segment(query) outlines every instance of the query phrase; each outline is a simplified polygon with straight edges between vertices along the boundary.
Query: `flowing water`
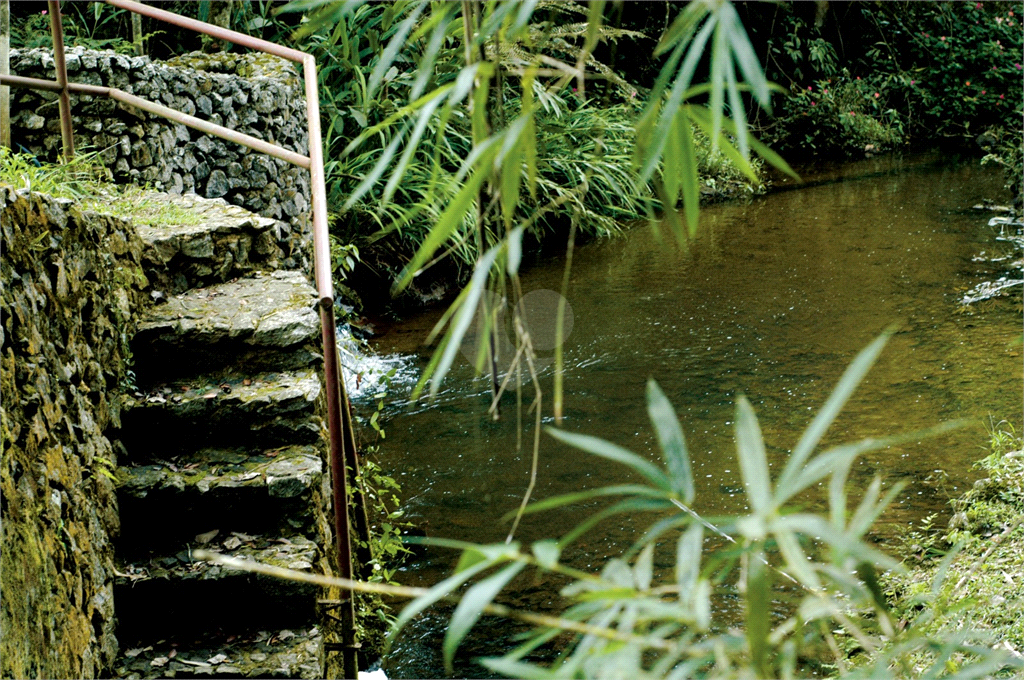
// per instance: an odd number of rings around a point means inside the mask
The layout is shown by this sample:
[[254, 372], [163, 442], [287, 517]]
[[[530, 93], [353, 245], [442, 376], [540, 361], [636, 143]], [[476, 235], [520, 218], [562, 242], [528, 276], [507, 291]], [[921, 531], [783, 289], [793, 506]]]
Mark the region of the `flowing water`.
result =
[[[645, 382], [653, 376], [674, 404], [687, 437], [697, 483], [696, 509], [707, 516], [741, 512], [745, 507], [733, 441], [733, 400], [743, 392], [754, 405], [776, 470], [855, 354], [888, 326], [897, 322], [899, 330], [828, 434], [824, 445], [924, 428], [945, 420], [968, 418], [970, 426], [952, 433], [871, 453], [860, 458], [850, 479], [854, 495], [876, 476], [908, 484], [877, 529], [882, 539], [934, 512], [945, 518], [948, 498], [962, 492], [977, 476], [970, 464], [984, 455], [985, 421], [1006, 418], [1020, 431], [1022, 377], [1020, 295], [965, 313], [958, 309], [959, 292], [987, 277], [992, 267], [975, 256], [995, 249], [989, 215], [970, 209], [983, 198], [1002, 197], [1000, 173], [935, 155], [910, 159], [874, 159], [809, 173], [813, 182], [752, 200], [705, 208], [698, 237], [685, 252], [639, 225], [621, 238], [578, 247], [567, 296], [573, 328], [565, 343], [566, 429], [605, 438], [642, 454], [657, 457], [644, 402]], [[480, 542], [502, 542], [509, 528], [500, 518], [517, 507], [529, 481], [532, 415], [519, 428], [514, 397], [504, 400], [502, 418], [494, 423], [486, 412], [490, 397], [487, 379], [474, 378], [470, 361], [460, 357], [435, 402], [395, 406], [386, 421], [380, 464], [402, 484], [407, 518], [431, 535]], [[536, 498], [631, 481], [626, 469], [542, 437]], [[450, 609], [422, 615], [403, 635], [384, 666], [390, 677], [443, 677], [439, 651]], [[430, 354], [419, 346], [441, 313], [438, 309], [387, 327], [374, 346], [408, 376], [392, 390], [400, 396]], [[649, 523], [650, 517], [627, 517], [603, 522], [563, 556], [573, 566], [596, 570], [610, 557], [619, 555]], [[487, 675], [470, 658], [507, 651], [514, 630], [508, 622], [485, 619], [462, 649], [457, 675]], [[602, 504], [526, 516], [516, 535], [523, 543], [563, 534]], [[410, 560], [396, 578], [408, 585], [430, 585], [450, 573], [455, 554], [434, 548]], [[558, 583], [521, 580], [501, 600], [518, 608], [556, 610]], [[524, 292], [560, 290], [563, 271], [561, 259], [533, 265], [523, 278]], [[540, 351], [545, 423], [550, 421], [551, 351]], [[544, 291], [533, 298], [545, 304], [555, 294]], [[527, 405], [534, 391], [523, 389]]]

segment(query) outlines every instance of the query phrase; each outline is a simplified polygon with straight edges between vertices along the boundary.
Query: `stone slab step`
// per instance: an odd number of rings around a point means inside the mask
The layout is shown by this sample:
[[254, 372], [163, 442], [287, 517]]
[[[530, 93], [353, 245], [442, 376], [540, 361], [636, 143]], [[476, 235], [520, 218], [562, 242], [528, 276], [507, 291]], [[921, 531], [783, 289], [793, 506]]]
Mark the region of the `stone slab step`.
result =
[[280, 370], [316, 364], [321, 358], [317, 348], [321, 322], [316, 310], [317, 294], [304, 275], [294, 271], [275, 271], [170, 296], [166, 302], [150, 309], [140, 323], [132, 344], [137, 377], [142, 385], [173, 375], [184, 377], [217, 370], [229, 366], [244, 366], [249, 370]]
[[308, 627], [315, 623], [318, 586], [243, 571], [193, 559], [191, 550], [200, 547], [238, 558], [311, 573], [320, 556], [320, 550], [315, 542], [302, 536], [272, 537], [234, 533], [224, 537], [218, 536], [206, 544], [196, 543], [176, 553], [130, 561], [119, 556], [115, 561], [114, 598], [119, 627], [118, 638], [158, 640], [186, 632], [190, 634], [222, 631], [235, 632], [276, 628]]
[[[257, 215], [221, 200], [203, 198], [193, 194], [177, 195], [157, 192], [145, 193], [143, 204], [153, 204], [155, 214], [150, 220], [158, 224], [137, 224], [138, 232], [145, 245], [143, 256], [143, 268], [153, 287], [167, 294], [178, 293], [190, 288], [228, 280], [258, 269], [298, 268], [302, 265], [287, 253], [292, 250], [292, 229], [287, 223]], [[165, 203], [168, 209], [158, 210]]]
[[129, 460], [134, 463], [153, 457], [167, 458], [210, 447], [255, 447], [264, 449], [284, 445], [312, 444], [318, 441], [322, 424], [316, 404], [322, 393], [320, 377], [314, 368], [280, 372], [249, 374], [173, 381], [153, 388], [148, 394], [138, 392], [125, 399], [120, 438], [129, 453]]
[[316, 446], [287, 446], [253, 453], [243, 449], [205, 449], [170, 460], [154, 460], [149, 464], [118, 467], [118, 498], [121, 515], [121, 546], [133, 552], [146, 550], [155, 545], [182, 545], [196, 536], [214, 530], [226, 537], [233, 531], [249, 533], [282, 532], [315, 535], [314, 508], [321, 502], [324, 465]]
[[324, 677], [324, 647], [322, 632], [315, 627], [307, 629], [260, 631], [241, 636], [233, 635], [166, 642], [127, 649], [115, 665], [115, 672], [119, 678], [179, 678], [206, 677], [229, 678], [294, 678], [311, 679]]

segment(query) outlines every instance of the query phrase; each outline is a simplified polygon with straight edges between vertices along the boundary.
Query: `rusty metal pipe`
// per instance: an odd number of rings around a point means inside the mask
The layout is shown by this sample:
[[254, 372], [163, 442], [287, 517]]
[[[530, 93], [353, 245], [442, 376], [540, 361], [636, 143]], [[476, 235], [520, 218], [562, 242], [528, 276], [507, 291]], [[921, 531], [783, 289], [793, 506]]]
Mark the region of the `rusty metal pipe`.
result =
[[59, 96], [59, 109], [64, 161], [70, 161], [74, 154], [74, 147], [73, 130], [69, 96], [61, 16], [59, 0], [49, 0], [48, 7], [53, 45], [56, 81], [60, 87]]
[[[107, 96], [135, 107], [243, 146], [258, 152], [267, 154], [306, 169], [310, 168], [310, 159], [306, 156], [293, 152], [271, 143], [183, 113], [167, 107], [135, 96], [118, 89], [79, 83], [67, 83], [67, 89], [71, 92], [99, 96]], [[0, 83], [14, 87], [38, 89], [60, 92], [64, 89], [58, 82], [17, 76], [0, 76]]]
[[199, 130], [263, 153], [276, 157], [303, 168], [310, 168], [310, 158], [259, 139], [183, 113], [127, 93], [115, 88], [110, 88], [109, 96], [114, 99]]
[[315, 279], [322, 303], [333, 305], [334, 295], [329, 237], [327, 219], [325, 180], [321, 134], [316, 63], [313, 55], [306, 55], [303, 64], [307, 113], [308, 134], [311, 180], [311, 201], [313, 217], [314, 254]]
[[303, 52], [228, 29], [223, 28], [130, 0], [106, 0], [107, 4], [145, 16], [169, 23], [222, 40], [265, 52], [296, 62], [303, 62], [308, 55]]
[[[351, 579], [353, 574], [347, 480], [344, 456], [345, 448], [342, 409], [342, 386], [336, 336], [336, 326], [333, 305], [323, 305], [320, 310], [324, 356], [325, 384], [327, 400], [327, 410], [331, 457], [332, 492], [334, 509], [336, 554], [340, 576]], [[354, 622], [355, 613], [353, 600], [354, 592], [341, 602], [341, 650], [343, 654], [343, 672], [345, 678], [358, 678], [358, 658]]]

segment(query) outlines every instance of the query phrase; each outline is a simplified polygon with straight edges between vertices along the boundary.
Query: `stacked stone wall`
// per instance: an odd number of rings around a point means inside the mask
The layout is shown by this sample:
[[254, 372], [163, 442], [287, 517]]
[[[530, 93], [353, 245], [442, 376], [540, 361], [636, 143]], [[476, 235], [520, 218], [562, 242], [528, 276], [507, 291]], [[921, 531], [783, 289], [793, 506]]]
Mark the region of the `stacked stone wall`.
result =
[[112, 537], [118, 532], [119, 522], [112, 474], [118, 459], [104, 431], [120, 425], [119, 387], [127, 380], [128, 341], [134, 332], [135, 316], [145, 305], [142, 243], [129, 223], [113, 216], [82, 212], [70, 202], [0, 185], [2, 319], [0, 337], [0, 442], [3, 451], [0, 460], [0, 576], [3, 596], [0, 601], [0, 677], [35, 678], [97, 677], [108, 672], [118, 651], [114, 630]]
[[[208, 198], [221, 198], [264, 216], [294, 222], [306, 219], [310, 198], [308, 171], [107, 98], [73, 94], [71, 98], [76, 147], [96, 149], [117, 182], [130, 182], [173, 193], [193, 192]], [[66, 51], [69, 81], [111, 87], [279, 145], [305, 155], [308, 149], [304, 88], [298, 72], [290, 62], [266, 54], [188, 54], [166, 62], [74, 47]], [[12, 143], [40, 157], [55, 162], [61, 149], [59, 114], [56, 93], [23, 89], [12, 90]], [[11, 50], [11, 72], [16, 75], [55, 80], [52, 52], [46, 49]]]

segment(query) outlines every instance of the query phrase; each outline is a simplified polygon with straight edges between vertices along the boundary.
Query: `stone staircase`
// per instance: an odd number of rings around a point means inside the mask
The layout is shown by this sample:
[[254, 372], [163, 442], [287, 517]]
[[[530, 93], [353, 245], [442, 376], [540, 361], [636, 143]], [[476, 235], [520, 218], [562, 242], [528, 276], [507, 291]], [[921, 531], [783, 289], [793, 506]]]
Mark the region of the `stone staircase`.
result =
[[299, 268], [306, 269], [305, 246], [284, 223], [256, 216], [218, 200], [163, 195], [162, 199], [202, 216], [200, 224], [140, 227], [147, 278], [153, 283], [155, 304], [143, 318], [132, 344], [138, 388], [122, 414], [118, 476], [121, 525], [114, 601], [122, 653], [115, 672], [121, 677], [324, 677], [325, 668], [324, 636], [320, 627], [316, 587], [233, 570], [192, 559], [195, 547], [293, 569], [324, 572], [330, 531], [327, 519], [329, 487], [322, 433], [319, 328], [315, 291]]

